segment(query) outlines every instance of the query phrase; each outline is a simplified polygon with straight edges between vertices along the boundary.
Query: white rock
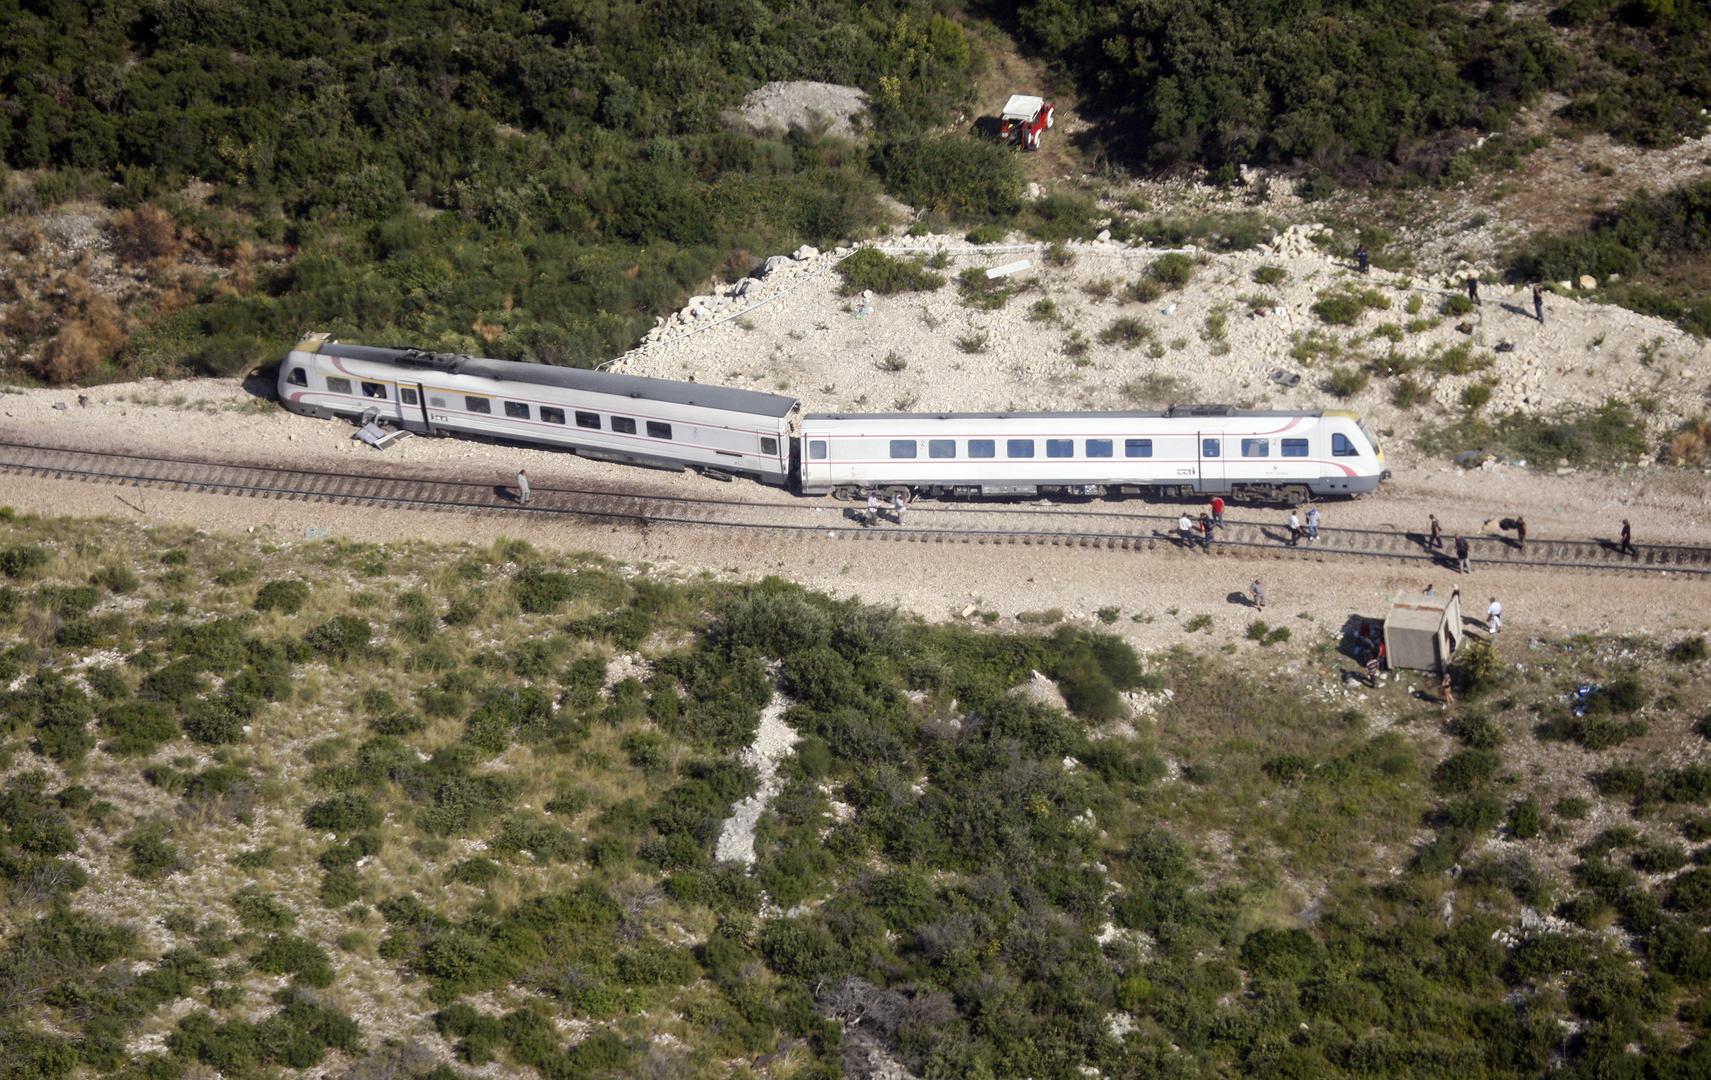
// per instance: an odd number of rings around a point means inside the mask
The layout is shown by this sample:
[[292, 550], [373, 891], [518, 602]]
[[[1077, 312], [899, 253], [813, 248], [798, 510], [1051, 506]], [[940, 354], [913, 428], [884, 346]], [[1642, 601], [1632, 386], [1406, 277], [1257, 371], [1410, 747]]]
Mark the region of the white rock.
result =
[[784, 255], [777, 255], [768, 258], [764, 263], [761, 273], [763, 277], [781, 269], [787, 269], [796, 265], [796, 260]]
[[803, 261], [817, 257], [820, 253], [816, 247], [809, 245], [801, 245], [793, 254], [793, 258], [798, 261]]
[[1107, 229], [1103, 229], [1097, 235], [1096, 240], [1100, 242], [1108, 242], [1111, 238], [1111, 232]]
[[1590, 290], [1596, 288], [1597, 284], [1597, 279], [1591, 275], [1581, 275], [1578, 280], [1579, 287], [1584, 290]]

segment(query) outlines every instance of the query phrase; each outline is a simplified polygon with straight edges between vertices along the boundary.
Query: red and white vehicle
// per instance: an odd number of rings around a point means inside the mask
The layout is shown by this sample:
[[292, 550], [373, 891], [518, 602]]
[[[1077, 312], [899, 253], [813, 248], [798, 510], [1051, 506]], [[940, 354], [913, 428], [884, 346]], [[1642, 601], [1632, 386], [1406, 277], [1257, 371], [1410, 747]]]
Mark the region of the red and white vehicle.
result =
[[1037, 96], [1021, 95], [1012, 95], [1008, 100], [1001, 115], [999, 133], [1001, 140], [1018, 142], [1025, 150], [1038, 150], [1043, 132], [1052, 127], [1054, 120], [1054, 105]]

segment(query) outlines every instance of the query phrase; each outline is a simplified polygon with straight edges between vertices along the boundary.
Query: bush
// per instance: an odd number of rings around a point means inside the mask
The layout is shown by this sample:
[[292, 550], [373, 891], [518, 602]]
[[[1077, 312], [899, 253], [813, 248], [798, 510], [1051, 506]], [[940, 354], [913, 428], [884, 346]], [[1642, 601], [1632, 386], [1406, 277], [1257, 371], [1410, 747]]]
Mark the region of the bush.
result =
[[873, 152], [873, 166], [886, 186], [897, 197], [917, 209], [937, 211], [961, 220], [1008, 220], [1022, 207], [1023, 178], [1019, 161], [1009, 149], [990, 141], [948, 135], [905, 138], [879, 144]]
[[257, 612], [278, 611], [286, 615], [293, 615], [300, 611], [309, 598], [310, 588], [306, 582], [293, 579], [282, 579], [266, 583], [259, 589], [252, 606]]
[[365, 619], [349, 615], [338, 615], [314, 628], [305, 635], [304, 642], [312, 649], [335, 661], [346, 661], [362, 655], [367, 652], [373, 629]]
[[1252, 278], [1255, 283], [1265, 286], [1274, 286], [1282, 284], [1288, 277], [1287, 270], [1281, 266], [1269, 265], [1262, 265], [1253, 271]]
[[1434, 786], [1440, 791], [1454, 793], [1469, 791], [1493, 776], [1501, 764], [1501, 757], [1495, 750], [1470, 747], [1453, 754], [1438, 765], [1433, 774]]
[[1155, 260], [1148, 269], [1148, 275], [1168, 289], [1179, 289], [1189, 283], [1193, 276], [1195, 268], [1194, 260], [1187, 255], [1179, 253], [1167, 253]]
[[547, 614], [554, 611], [575, 593], [574, 581], [568, 574], [545, 570], [539, 566], [531, 564], [518, 571], [513, 583], [513, 592], [521, 609], [529, 614]]
[[303, 821], [308, 828], [339, 833], [352, 833], [378, 826], [383, 819], [382, 813], [372, 805], [366, 796], [359, 793], [343, 793], [313, 804], [303, 812]]
[[837, 271], [844, 281], [839, 291], [844, 295], [852, 295], [871, 290], [875, 295], [892, 295], [905, 292], [937, 290], [945, 283], [945, 278], [925, 268], [918, 258], [908, 259], [893, 257], [876, 248], [863, 247], [837, 265]]
[[1678, 641], [1669, 646], [1667, 652], [1668, 658], [1677, 663], [1694, 663], [1705, 659], [1708, 655], [1707, 640], [1704, 635], [1694, 635]]
[[1538, 803], [1532, 797], [1515, 802], [1509, 809], [1508, 827], [1510, 833], [1516, 840], [1528, 840], [1538, 835], [1542, 829], [1542, 812]]
[[0, 551], [0, 572], [9, 578], [20, 579], [33, 577], [50, 561], [50, 554], [46, 549], [33, 545], [16, 545]]
[[313, 988], [330, 986], [335, 977], [330, 958], [324, 949], [313, 942], [288, 934], [275, 934], [268, 939], [251, 959], [256, 970], [271, 974], [292, 975]]
[[1351, 398], [1366, 389], [1370, 380], [1370, 375], [1367, 369], [1359, 367], [1335, 368], [1326, 381], [1325, 387], [1328, 392], [1341, 399]]

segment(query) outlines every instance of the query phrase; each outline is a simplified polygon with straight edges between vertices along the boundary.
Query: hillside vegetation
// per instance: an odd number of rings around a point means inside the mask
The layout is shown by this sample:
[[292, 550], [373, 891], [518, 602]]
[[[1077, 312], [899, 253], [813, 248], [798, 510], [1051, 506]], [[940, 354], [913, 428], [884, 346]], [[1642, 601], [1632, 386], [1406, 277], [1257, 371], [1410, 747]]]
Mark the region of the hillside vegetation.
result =
[[[57, 382], [87, 379], [109, 365], [144, 374], [178, 367], [223, 374], [275, 356], [305, 328], [582, 366], [612, 357], [715, 270], [737, 277], [769, 253], [856, 235], [879, 218], [877, 173], [863, 146], [809, 133], [754, 135], [722, 118], [749, 90], [774, 79], [823, 78], [865, 87], [884, 152], [913, 140], [969, 92], [974, 56], [962, 29], [929, 2], [616, 5], [429, 3], [371, 9], [339, 3], [241, 4], [123, 0], [112, 5], [32, 4], [8, 14], [0, 55], [0, 160], [18, 175], [0, 175], [8, 212], [35, 212], [86, 199], [129, 214], [109, 225], [124, 272], [152, 279], [145, 310], [117, 312], [89, 299], [88, 267], [10, 297], [8, 357]], [[23, 232], [10, 240], [24, 259], [9, 277], [30, 281], [29, 259], [45, 257], [44, 237]]]
[[[754, 1075], [812, 1079], [904, 1068], [921, 1077], [1234, 1076], [1691, 1076], [1710, 1068], [1711, 780], [1706, 642], [1539, 640], [1463, 651], [1454, 711], [1411, 696], [1408, 682], [1350, 694], [1317, 673], [1345, 666], [1332, 635], [1254, 626], [1236, 655], [1138, 657], [1118, 639], [1080, 627], [1023, 637], [920, 622], [776, 583], [668, 585], [589, 558], [552, 557], [511, 541], [486, 549], [298, 543], [12, 517], [0, 523], [0, 1060], [8, 1075], [249, 1076], [315, 1068], [317, 1075], [454, 1077], [479, 1064], [555, 1077]], [[757, 783], [738, 755], [771, 699], [798, 736], [757, 833], [755, 866], [713, 861], [722, 822]], [[1011, 692], [1037, 670], [1057, 681], [1070, 711]]]
[[1518, 108], [1549, 88], [1571, 96], [1564, 115], [1576, 123], [1645, 144], [1669, 143], [1705, 130], [1703, 107], [1711, 96], [1711, 6], [1692, 0], [1575, 0], [1551, 9], [1465, 4], [1453, 0], [1297, 3], [1292, 0], [1115, 0], [1039, 0], [1021, 7], [1018, 25], [1047, 57], [1060, 63], [1107, 117], [1099, 136], [1124, 157], [1156, 166], [1189, 163], [1214, 168], [1253, 163], [1309, 166], [1352, 180], [1380, 176], [1437, 178], [1474, 133], [1502, 127]]

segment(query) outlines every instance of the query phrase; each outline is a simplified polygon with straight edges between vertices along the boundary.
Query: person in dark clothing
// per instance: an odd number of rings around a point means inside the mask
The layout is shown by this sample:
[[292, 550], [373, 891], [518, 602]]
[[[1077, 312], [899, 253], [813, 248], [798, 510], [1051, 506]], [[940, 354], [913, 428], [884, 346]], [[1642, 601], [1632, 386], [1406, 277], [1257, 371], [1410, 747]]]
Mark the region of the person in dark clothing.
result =
[[1631, 541], [1631, 527], [1628, 519], [1623, 519], [1621, 525], [1619, 553], [1637, 556], [1637, 551]]
[[1434, 513], [1429, 515], [1430, 523], [1428, 545], [1432, 549], [1442, 551], [1444, 546], [1441, 525]]
[[1535, 283], [1532, 288], [1533, 303], [1537, 320], [1542, 326], [1545, 324], [1543, 299], [1544, 293], [1542, 285]]
[[1458, 535], [1455, 540], [1455, 550], [1458, 563], [1458, 571], [1463, 574], [1472, 572], [1469, 554], [1469, 544], [1466, 538]]
[[1201, 512], [1198, 518], [1198, 524], [1201, 535], [1203, 548], [1209, 551], [1213, 540], [1213, 522], [1211, 518], [1206, 512]]
[[1479, 289], [1479, 280], [1476, 274], [1469, 274], [1466, 280], [1466, 286], [1469, 299], [1477, 305], [1481, 305], [1478, 289]]
[[1527, 531], [1527, 527], [1524, 517], [1517, 516], [1515, 523], [1515, 527], [1517, 535], [1517, 542], [1520, 553], [1525, 554], [1526, 549]]
[[1369, 253], [1363, 244], [1358, 244], [1354, 253], [1360, 273], [1365, 274], [1369, 272]]

